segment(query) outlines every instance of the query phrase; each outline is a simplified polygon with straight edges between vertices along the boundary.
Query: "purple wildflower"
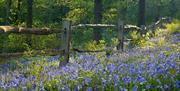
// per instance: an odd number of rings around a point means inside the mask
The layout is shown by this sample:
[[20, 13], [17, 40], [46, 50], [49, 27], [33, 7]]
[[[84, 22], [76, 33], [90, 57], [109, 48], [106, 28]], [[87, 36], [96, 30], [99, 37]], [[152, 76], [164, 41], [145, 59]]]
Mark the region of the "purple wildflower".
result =
[[175, 86], [177, 89], [180, 89], [180, 81], [178, 81], [180, 80], [176, 81]]
[[150, 89], [151, 87], [150, 83], [149, 85], [148, 83], [146, 86], [146, 89]]
[[165, 89], [169, 88], [170, 87], [166, 84], [162, 87]]
[[54, 56], [53, 56], [47, 59], [48, 62], [51, 62], [59, 59], [60, 56], [58, 55]]
[[88, 87], [86, 91], [92, 91], [92, 87]]
[[136, 86], [133, 86], [132, 91], [137, 91], [138, 87], [139, 86], [134, 85]]

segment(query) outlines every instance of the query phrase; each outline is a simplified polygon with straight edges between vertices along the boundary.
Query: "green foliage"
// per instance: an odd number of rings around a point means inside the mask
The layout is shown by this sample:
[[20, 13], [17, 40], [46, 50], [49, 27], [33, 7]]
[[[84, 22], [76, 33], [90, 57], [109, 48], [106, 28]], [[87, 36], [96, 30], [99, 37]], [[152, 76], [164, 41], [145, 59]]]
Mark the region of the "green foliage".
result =
[[130, 40], [129, 48], [130, 48], [141, 45], [143, 42], [144, 44], [144, 40], [145, 41], [143, 37], [141, 37], [139, 33], [137, 31], [133, 31], [129, 33], [129, 37], [127, 37], [133, 40], [131, 42]]
[[1, 36], [3, 38], [0, 39], [1, 43], [0, 41], [1, 45], [1, 47], [4, 52], [10, 52], [21, 51], [26, 49], [26, 46], [24, 45], [25, 41], [24, 39], [27, 38], [23, 35], [9, 34], [11, 35], [7, 35]]
[[106, 48], [105, 47], [105, 41], [104, 40], [100, 40], [98, 44], [96, 41], [89, 41], [89, 42], [85, 44], [85, 49], [90, 50], [98, 50]]
[[85, 29], [80, 29], [72, 32], [72, 46], [77, 47], [83, 47], [87, 42], [92, 41], [93, 37], [92, 39], [93, 35], [92, 29], [83, 28]]
[[53, 34], [46, 36], [48, 35], [42, 36], [42, 35], [40, 36], [32, 35], [31, 39], [32, 41], [31, 40], [32, 45], [30, 46], [28, 45], [26, 39], [27, 41], [27, 39], [26, 35], [19, 35], [15, 34], [12, 34], [8, 35], [1, 36], [2, 38], [0, 40], [0, 44], [1, 42], [0, 48], [2, 48], [2, 51], [0, 52], [19, 52], [27, 50], [25, 51], [31, 51], [33, 49], [39, 50], [43, 49], [47, 49], [60, 48], [61, 43], [60, 38], [60, 34]]
[[73, 24], [76, 23], [80, 23], [81, 18], [85, 16], [86, 14], [86, 13], [85, 9], [79, 8], [73, 10], [69, 12], [68, 12], [67, 16], [68, 18], [67, 19], [71, 20]]
[[171, 23], [166, 25], [168, 34], [169, 34], [172, 35], [170, 34], [180, 33], [180, 21], [176, 20], [175, 21]]
[[38, 36], [36, 35], [32, 36], [31, 40], [32, 38], [32, 46], [30, 46], [34, 49], [46, 49], [59, 48], [61, 43], [60, 38], [60, 34], [53, 34], [49, 35], [47, 35], [41, 36], [43, 35]]
[[[142, 36], [138, 36], [137, 32], [131, 32], [130, 35], [133, 41], [129, 43], [131, 44], [129, 45], [139, 46], [143, 48], [148, 48], [146, 47], [150, 48], [148, 47], [152, 48], [156, 46], [161, 47], [167, 45], [169, 44], [167, 44], [170, 39], [170, 38], [172, 35], [178, 33], [176, 34], [180, 33], [179, 26], [180, 25], [179, 21], [176, 20], [172, 22], [172, 23], [164, 25], [167, 27], [165, 29], [157, 28], [156, 30], [152, 30], [145, 33], [147, 34], [145, 34], [141, 37]], [[154, 31], [154, 35], [153, 33], [152, 31]]]

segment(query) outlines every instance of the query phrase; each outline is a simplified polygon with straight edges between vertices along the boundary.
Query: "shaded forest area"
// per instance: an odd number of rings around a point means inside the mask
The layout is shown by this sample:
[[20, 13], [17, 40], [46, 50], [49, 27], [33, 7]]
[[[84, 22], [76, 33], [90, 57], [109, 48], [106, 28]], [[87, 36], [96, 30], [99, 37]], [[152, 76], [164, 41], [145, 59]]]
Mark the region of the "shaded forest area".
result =
[[[76, 1], [70, 0], [49, 0], [45, 1], [41, 0], [1, 0], [0, 5], [1, 3], [0, 12], [1, 10], [0, 23], [2, 25], [16, 25], [30, 27], [32, 21], [33, 19], [33, 26], [36, 27], [46, 26], [47, 27], [55, 27], [55, 25], [61, 25], [62, 23], [62, 19], [65, 18], [70, 19], [74, 24], [81, 23], [98, 23], [96, 22], [110, 23], [117, 22], [114, 20], [118, 17], [119, 17], [127, 23], [134, 24], [140, 24], [140, 20], [142, 20], [141, 23], [146, 23], [148, 24], [154, 21], [157, 21], [160, 17], [164, 17], [166, 16], [176, 18], [178, 19], [180, 15], [179, 12], [179, 4], [180, 4], [178, 0], [147, 0], [149, 1], [141, 0], [113, 0], [115, 1], [107, 0], [89, 0], [80, 0]], [[144, 22], [143, 22], [143, 18], [146, 18]], [[119, 16], [118, 15], [119, 12]]]
[[[180, 15], [179, 8], [180, 3], [179, 0], [146, 0], [148, 1], [142, 0], [93, 0], [53, 0], [0, 0], [0, 13], [1, 11], [0, 19], [0, 25], [5, 25], [18, 26], [30, 28], [42, 28], [46, 27], [51, 28], [62, 28], [63, 19], [67, 19], [71, 21], [73, 25], [81, 23], [90, 24], [116, 24], [118, 19], [121, 19], [125, 24], [129, 24], [136, 25], [140, 27], [143, 25], [148, 25], [159, 20], [160, 18], [165, 17], [170, 17], [175, 19], [179, 19]], [[54, 34], [47, 37], [43, 37], [37, 36], [40, 38], [35, 37], [32, 35], [21, 35], [21, 38], [15, 35], [9, 35], [9, 38], [1, 36], [1, 43], [4, 43], [0, 47], [2, 49], [1, 52], [6, 51], [4, 52], [11, 51], [22, 50], [27, 50], [27, 46], [33, 49], [56, 48], [60, 45], [56, 42], [55, 46], [51, 46], [48, 42], [52, 42], [57, 39], [58, 35]], [[79, 31], [73, 32], [72, 45], [77, 46], [85, 46], [87, 42], [95, 40], [99, 43], [99, 40], [105, 40], [110, 45], [112, 41], [110, 39], [115, 38], [116, 34], [112, 29], [104, 29], [96, 27], [94, 28], [85, 28], [89, 31]], [[79, 39], [79, 35], [84, 35]], [[109, 30], [105, 32], [101, 30]], [[31, 41], [35, 39], [37, 41]], [[38, 41], [42, 41], [39, 44]], [[93, 32], [90, 30], [94, 30]]]

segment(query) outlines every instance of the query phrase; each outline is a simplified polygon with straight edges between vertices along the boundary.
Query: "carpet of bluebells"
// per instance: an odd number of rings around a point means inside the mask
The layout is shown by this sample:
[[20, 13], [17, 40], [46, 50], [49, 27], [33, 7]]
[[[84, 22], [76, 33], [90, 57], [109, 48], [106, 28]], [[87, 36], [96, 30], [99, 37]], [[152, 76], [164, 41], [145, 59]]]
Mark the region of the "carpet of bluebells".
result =
[[[16, 65], [12, 65], [8, 64], [0, 65], [0, 91], [180, 91], [180, 50], [178, 46], [171, 45], [173, 46], [158, 47], [146, 49], [140, 50], [142, 49], [136, 49], [135, 51], [120, 53], [114, 53], [113, 55], [107, 56], [102, 53], [90, 54], [78, 54], [70, 57], [70, 63], [62, 67], [58, 66], [60, 56], [54, 56], [47, 58], [38, 58], [33, 61], [27, 61], [27, 59], [23, 59]], [[174, 38], [177, 44], [175, 45], [179, 45], [180, 39], [178, 38]], [[11, 66], [13, 70], [7, 68]]]
[[80, 54], [76, 57], [72, 57], [70, 63], [63, 67], [58, 68], [58, 60], [59, 56], [55, 56], [51, 57], [46, 60], [29, 63], [27, 62], [22, 62], [22, 67], [18, 69], [13, 71], [5, 72], [1, 73], [0, 79], [0, 90], [5, 91], [130, 91], [148, 90], [153, 91], [178, 91], [180, 88], [180, 52], [172, 48], [157, 48], [153, 50], [148, 49], [144, 51], [135, 52], [130, 54], [131, 57], [126, 59], [126, 61], [114, 60], [111, 59], [111, 56], [106, 57], [105, 55], [96, 54], [94, 55], [84, 54]]

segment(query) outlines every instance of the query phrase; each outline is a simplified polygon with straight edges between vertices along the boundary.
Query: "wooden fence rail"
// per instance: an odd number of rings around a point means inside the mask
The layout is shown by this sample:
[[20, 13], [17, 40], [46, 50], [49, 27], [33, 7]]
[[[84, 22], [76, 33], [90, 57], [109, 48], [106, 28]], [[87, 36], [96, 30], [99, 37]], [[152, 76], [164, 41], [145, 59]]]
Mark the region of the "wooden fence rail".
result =
[[[73, 29], [82, 28], [92, 28], [96, 27], [105, 28], [117, 28], [117, 25], [113, 24], [80, 24], [76, 25], [70, 27]], [[137, 26], [133, 25], [124, 25], [124, 29], [127, 31], [136, 30], [138, 31], [142, 29], [141, 28]]]
[[22, 27], [18, 28], [20, 27], [5, 26], [0, 26], [0, 34], [4, 34], [7, 33], [5, 34], [9, 33], [10, 35], [10, 33], [23, 34], [28, 34], [43, 35], [47, 35], [55, 33], [61, 33], [65, 30], [56, 29], [42, 28], [20, 28]]

